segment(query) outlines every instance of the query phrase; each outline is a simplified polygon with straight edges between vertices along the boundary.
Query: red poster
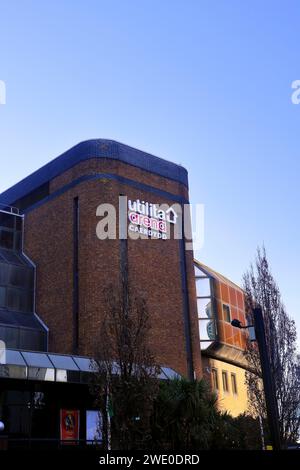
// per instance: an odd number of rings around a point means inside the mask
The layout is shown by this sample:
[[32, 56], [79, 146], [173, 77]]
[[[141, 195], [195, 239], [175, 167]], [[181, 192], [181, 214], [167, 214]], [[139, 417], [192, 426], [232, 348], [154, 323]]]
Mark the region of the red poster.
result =
[[[61, 441], [65, 441], [64, 443], [72, 444], [76, 444], [75, 441], [79, 439], [79, 423], [80, 417], [79, 410], [60, 410], [60, 435]], [[67, 441], [71, 442], [66, 442]]]

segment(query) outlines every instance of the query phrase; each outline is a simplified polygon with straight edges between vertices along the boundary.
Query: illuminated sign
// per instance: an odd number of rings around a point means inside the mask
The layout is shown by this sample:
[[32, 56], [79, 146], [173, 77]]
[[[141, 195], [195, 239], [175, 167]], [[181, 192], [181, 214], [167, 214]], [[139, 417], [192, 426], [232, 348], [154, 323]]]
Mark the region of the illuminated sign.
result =
[[129, 231], [135, 232], [155, 238], [167, 239], [168, 224], [173, 224], [174, 226], [177, 222], [178, 215], [172, 206], [163, 205], [159, 206], [155, 204], [138, 200], [133, 201], [129, 199], [128, 204]]

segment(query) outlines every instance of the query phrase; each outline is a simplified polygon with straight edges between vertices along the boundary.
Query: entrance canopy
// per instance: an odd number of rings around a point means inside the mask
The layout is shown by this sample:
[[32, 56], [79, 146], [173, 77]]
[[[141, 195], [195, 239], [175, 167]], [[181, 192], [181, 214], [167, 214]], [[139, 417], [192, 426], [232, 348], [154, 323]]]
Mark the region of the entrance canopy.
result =
[[[41, 352], [35, 352], [0, 348], [0, 378], [11, 379], [17, 379], [41, 381], [55, 382], [86, 383], [90, 382], [94, 373], [97, 371], [96, 363], [92, 358]], [[164, 380], [180, 377], [174, 370], [166, 367], [161, 367], [158, 378]], [[116, 365], [115, 364], [116, 375], [118, 374]]]

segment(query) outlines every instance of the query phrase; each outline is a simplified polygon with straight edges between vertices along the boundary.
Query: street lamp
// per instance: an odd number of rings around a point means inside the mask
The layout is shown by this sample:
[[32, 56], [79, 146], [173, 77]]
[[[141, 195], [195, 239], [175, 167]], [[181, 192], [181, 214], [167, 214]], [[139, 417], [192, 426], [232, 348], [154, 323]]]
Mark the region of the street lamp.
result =
[[233, 319], [231, 323], [232, 326], [242, 329], [249, 329], [251, 341], [257, 341], [259, 351], [263, 382], [267, 414], [273, 449], [278, 451], [281, 447], [279, 428], [279, 417], [274, 380], [271, 370], [265, 331], [263, 316], [261, 307], [257, 307], [252, 310], [254, 321], [254, 325], [243, 326], [239, 320]]
[[251, 325], [243, 326], [241, 322], [237, 319], [233, 319], [231, 322], [231, 325], [238, 328], [243, 329], [247, 329], [253, 327], [253, 325]]

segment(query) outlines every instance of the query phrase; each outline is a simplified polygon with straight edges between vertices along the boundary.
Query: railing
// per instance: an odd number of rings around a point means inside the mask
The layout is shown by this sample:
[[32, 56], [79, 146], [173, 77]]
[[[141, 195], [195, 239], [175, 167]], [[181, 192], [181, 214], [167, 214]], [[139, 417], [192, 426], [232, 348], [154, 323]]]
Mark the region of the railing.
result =
[[10, 206], [0, 203], [0, 211], [1, 211], [13, 214], [19, 215], [19, 209], [13, 206]]

